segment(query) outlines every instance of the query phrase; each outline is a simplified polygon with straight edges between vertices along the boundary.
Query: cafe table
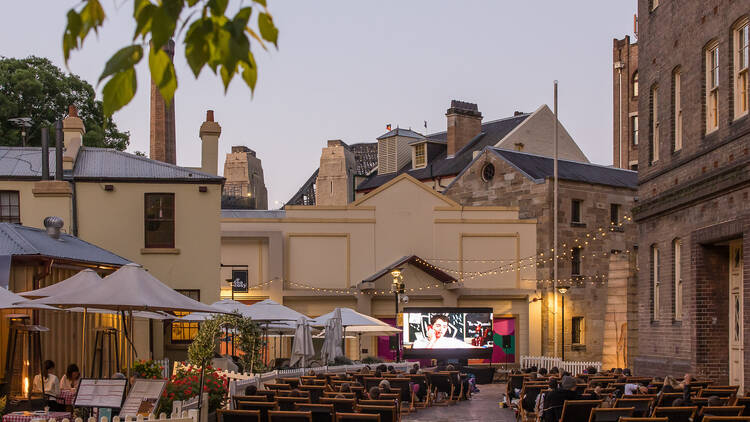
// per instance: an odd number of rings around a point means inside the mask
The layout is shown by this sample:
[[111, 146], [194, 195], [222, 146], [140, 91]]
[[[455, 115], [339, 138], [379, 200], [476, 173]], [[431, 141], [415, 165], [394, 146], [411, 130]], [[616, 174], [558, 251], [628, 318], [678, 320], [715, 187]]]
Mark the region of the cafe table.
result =
[[41, 419], [47, 420], [54, 419], [58, 422], [62, 422], [65, 418], [69, 419], [71, 414], [68, 412], [50, 412], [45, 415], [44, 411], [38, 412], [31, 412], [22, 411], [18, 412], [14, 412], [3, 415], [2, 422], [31, 422], [32, 420]]

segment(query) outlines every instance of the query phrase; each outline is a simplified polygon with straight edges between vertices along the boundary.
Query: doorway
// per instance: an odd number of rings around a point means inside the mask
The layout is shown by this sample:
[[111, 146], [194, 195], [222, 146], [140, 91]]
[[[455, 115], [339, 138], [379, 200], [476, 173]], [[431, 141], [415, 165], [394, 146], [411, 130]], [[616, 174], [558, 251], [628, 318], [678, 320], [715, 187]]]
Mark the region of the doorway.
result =
[[730, 385], [740, 385], [739, 391], [744, 391], [744, 354], [743, 311], [744, 304], [743, 295], [743, 261], [742, 239], [730, 241], [729, 268], [729, 321], [730, 325], [729, 346], [729, 371]]

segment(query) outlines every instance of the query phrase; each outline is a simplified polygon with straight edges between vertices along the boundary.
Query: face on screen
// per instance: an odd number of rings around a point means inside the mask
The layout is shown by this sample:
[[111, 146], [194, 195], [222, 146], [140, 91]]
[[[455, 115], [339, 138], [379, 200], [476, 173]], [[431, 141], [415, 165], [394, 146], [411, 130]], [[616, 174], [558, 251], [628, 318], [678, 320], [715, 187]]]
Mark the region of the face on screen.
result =
[[442, 319], [438, 318], [434, 322], [431, 327], [435, 334], [435, 337], [439, 339], [440, 338], [444, 336], [448, 329], [448, 322]]

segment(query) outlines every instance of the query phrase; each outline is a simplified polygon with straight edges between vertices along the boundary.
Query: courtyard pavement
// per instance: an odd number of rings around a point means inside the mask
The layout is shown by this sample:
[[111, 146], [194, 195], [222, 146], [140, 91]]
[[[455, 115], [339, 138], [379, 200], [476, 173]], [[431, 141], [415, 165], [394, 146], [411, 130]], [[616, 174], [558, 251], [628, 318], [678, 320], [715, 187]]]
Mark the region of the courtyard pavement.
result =
[[442, 406], [435, 406], [425, 409], [419, 409], [414, 413], [402, 415], [402, 421], [423, 422], [457, 422], [480, 421], [494, 421], [511, 422], [515, 421], [514, 415], [512, 410], [499, 407], [500, 398], [505, 389], [505, 384], [488, 384], [486, 385], [478, 385], [480, 392], [473, 395], [471, 400], [467, 401], [461, 401], [454, 405]]

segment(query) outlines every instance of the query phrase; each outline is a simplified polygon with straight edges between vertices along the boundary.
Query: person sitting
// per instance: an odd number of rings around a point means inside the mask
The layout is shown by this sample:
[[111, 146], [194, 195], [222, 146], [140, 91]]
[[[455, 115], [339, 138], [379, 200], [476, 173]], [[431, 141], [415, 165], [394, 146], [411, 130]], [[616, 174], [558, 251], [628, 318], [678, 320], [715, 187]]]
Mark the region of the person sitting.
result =
[[420, 367], [418, 363], [414, 363], [414, 365], [412, 367], [413, 370], [415, 371], [414, 374], [418, 374], [420, 370]]
[[57, 409], [57, 404], [56, 399], [60, 392], [60, 382], [57, 376], [53, 372], [55, 368], [54, 362], [50, 360], [46, 360], [43, 364], [41, 377], [40, 375], [35, 375], [33, 380], [32, 387], [32, 392], [44, 393], [45, 398], [49, 400], [52, 408]]
[[378, 400], [380, 397], [380, 391], [378, 387], [376, 386], [372, 386], [374, 387], [371, 387], [368, 393], [370, 401], [371, 400]]
[[723, 406], [723, 403], [720, 397], [714, 395], [707, 398], [707, 406], [716, 407]]
[[245, 395], [249, 396], [252, 395], [256, 395], [257, 393], [257, 386], [251, 384], [245, 388]]
[[336, 394], [334, 398], [337, 399], [345, 399], [345, 396], [342, 394]]
[[412, 375], [416, 375], [417, 373], [417, 369], [413, 368], [412, 367], [409, 371], [409, 374]]
[[563, 406], [566, 400], [576, 400], [580, 397], [577, 391], [577, 384], [575, 379], [569, 376], [564, 376], [562, 380], [559, 388], [547, 394], [545, 398], [542, 419], [545, 422], [557, 422], [561, 418]]
[[70, 364], [67, 368], [65, 373], [62, 378], [60, 382], [60, 390], [76, 390], [79, 384], [80, 380], [80, 370], [76, 364]]
[[396, 371], [393, 365], [389, 365], [387, 368], [388, 373], [391, 374], [395, 374], [396, 372]]
[[559, 375], [559, 369], [557, 367], [553, 367], [549, 370], [549, 374], [552, 375]]
[[376, 369], [373, 375], [373, 377], [378, 378], [382, 378], [382, 371], [381, 373], [380, 369]]
[[310, 369], [307, 374], [309, 376], [316, 376], [316, 374], [314, 370]]
[[623, 368], [622, 374], [627, 377], [632, 376], [631, 370], [629, 368], [625, 368], [624, 370]]
[[391, 393], [391, 389], [389, 380], [384, 379], [382, 380], [381, 380], [378, 387], [381, 393]]
[[542, 376], [543, 377], [547, 377], [545, 376], [549, 373], [548, 372], [546, 368], [540, 368], [538, 371], [538, 375]]

